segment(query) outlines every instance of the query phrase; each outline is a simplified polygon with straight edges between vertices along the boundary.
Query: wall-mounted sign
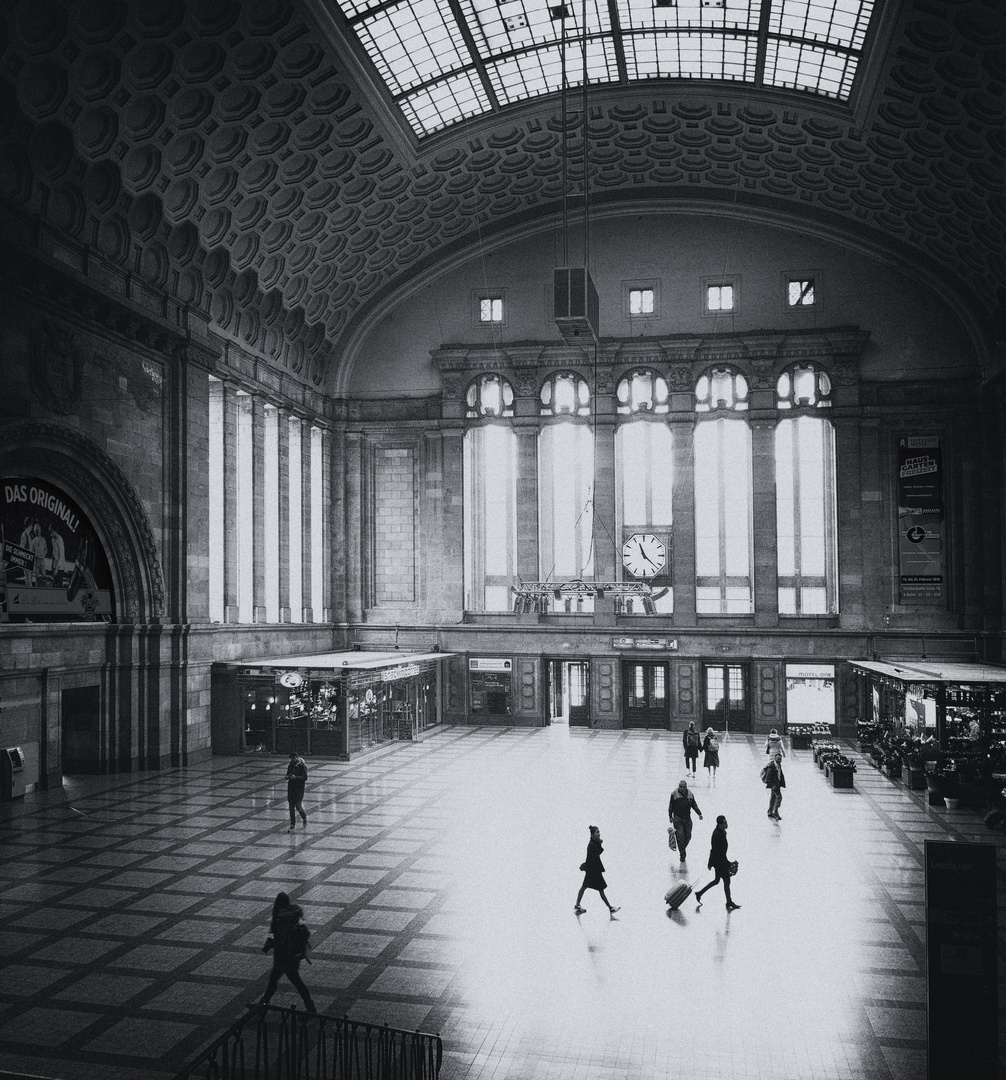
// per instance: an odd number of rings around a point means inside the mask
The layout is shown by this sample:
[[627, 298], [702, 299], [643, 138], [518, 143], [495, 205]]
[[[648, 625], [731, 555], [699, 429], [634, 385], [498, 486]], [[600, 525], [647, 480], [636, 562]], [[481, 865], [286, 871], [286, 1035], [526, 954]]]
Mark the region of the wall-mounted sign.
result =
[[473, 672], [512, 672], [512, 659], [508, 658], [472, 657], [469, 660], [469, 670]]
[[303, 682], [303, 677], [298, 671], [288, 671], [280, 675], [279, 680], [280, 684], [287, 688], [298, 688]]
[[933, 436], [904, 437], [899, 438], [897, 479], [900, 575], [900, 602], [942, 602], [943, 596], [942, 541], [943, 507], [942, 457], [939, 437]]
[[661, 651], [666, 650], [674, 651], [678, 649], [677, 639], [671, 639], [660, 637], [617, 637], [612, 639], [612, 648], [619, 650]]
[[380, 676], [382, 682], [392, 682], [418, 675], [424, 670], [422, 666], [415, 663], [399, 665], [393, 668], [382, 670]]
[[26, 477], [7, 477], [0, 479], [0, 621], [43, 618], [46, 622], [109, 618], [115, 613], [109, 564], [94, 529], [77, 504], [66, 493], [44, 480]]

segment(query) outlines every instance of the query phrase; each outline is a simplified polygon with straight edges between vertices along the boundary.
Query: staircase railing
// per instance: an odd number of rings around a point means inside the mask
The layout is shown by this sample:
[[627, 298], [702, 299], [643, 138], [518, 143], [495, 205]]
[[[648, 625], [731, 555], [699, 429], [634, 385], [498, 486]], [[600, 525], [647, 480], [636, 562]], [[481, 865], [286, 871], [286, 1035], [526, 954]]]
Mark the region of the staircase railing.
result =
[[311, 1014], [295, 1009], [255, 1005], [177, 1075], [174, 1080], [438, 1080], [443, 1054], [441, 1036], [356, 1022], [349, 1019]]

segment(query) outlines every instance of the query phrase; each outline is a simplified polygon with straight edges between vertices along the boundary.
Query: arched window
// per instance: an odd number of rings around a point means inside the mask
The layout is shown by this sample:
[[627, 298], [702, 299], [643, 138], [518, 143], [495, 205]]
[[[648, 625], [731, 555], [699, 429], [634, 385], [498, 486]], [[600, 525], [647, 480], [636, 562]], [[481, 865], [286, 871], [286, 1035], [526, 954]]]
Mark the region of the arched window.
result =
[[668, 384], [662, 376], [648, 369], [641, 369], [632, 372], [619, 381], [616, 391], [617, 413], [628, 415], [642, 413], [667, 414], [669, 410], [669, 397]]
[[[837, 504], [834, 433], [830, 419], [807, 412], [780, 420], [775, 436], [778, 598], [779, 614], [830, 614], [838, 611]], [[831, 385], [827, 374], [811, 363], [795, 364], [780, 376], [777, 386], [777, 404], [780, 409], [814, 410], [830, 406]]]
[[467, 419], [490, 421], [471, 426], [465, 433], [463, 445], [464, 492], [463, 496], [465, 608], [474, 611], [506, 611], [511, 609], [511, 587], [516, 581], [517, 438], [510, 424], [491, 421], [512, 418], [514, 395], [512, 385], [499, 375], [488, 372], [470, 382], [465, 398]]
[[753, 610], [753, 585], [752, 518], [753, 504], [751, 432], [745, 420], [732, 414], [748, 410], [748, 384], [743, 374], [728, 366], [719, 366], [706, 371], [696, 382], [696, 412], [721, 414], [701, 420], [696, 426], [694, 440], [695, 534], [696, 553], [696, 609], [699, 614], [747, 614]]
[[493, 417], [509, 418], [513, 416], [514, 393], [511, 384], [507, 380], [496, 374], [482, 374], [470, 384], [466, 393], [466, 417], [470, 419]]
[[704, 373], [697, 381], [695, 390], [696, 402], [696, 412], [731, 411], [746, 411], [748, 407], [748, 386], [746, 378], [732, 367], [726, 366], [717, 366]]
[[586, 380], [574, 372], [559, 372], [549, 377], [542, 386], [540, 393], [540, 415], [545, 416], [559, 416], [563, 415], [582, 416], [590, 416], [590, 393]]
[[779, 409], [804, 408], [827, 408], [831, 406], [831, 382], [827, 374], [811, 362], [793, 364], [781, 374], [777, 383], [777, 405]]
[[[673, 595], [671, 589], [671, 548], [673, 463], [671, 430], [665, 422], [654, 418], [670, 411], [667, 381], [654, 372], [642, 368], [627, 375], [619, 382], [616, 390], [617, 410], [624, 418], [615, 432], [616, 476], [616, 513], [622, 553], [621, 579], [649, 581], [653, 589], [653, 609], [661, 613], [673, 612]], [[645, 538], [661, 556], [656, 558], [658, 564], [631, 558], [638, 546], [633, 537]]]

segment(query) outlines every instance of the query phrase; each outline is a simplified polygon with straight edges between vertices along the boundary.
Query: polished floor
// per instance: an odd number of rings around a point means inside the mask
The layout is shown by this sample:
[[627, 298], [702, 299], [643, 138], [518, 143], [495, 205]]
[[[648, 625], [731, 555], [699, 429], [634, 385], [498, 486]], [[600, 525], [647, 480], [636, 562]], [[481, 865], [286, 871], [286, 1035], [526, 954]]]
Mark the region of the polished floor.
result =
[[[1001, 882], [1006, 868], [1006, 837], [988, 832], [975, 812], [938, 810], [861, 762], [853, 791], [833, 791], [806, 751], [791, 753], [781, 822], [766, 818], [766, 793], [758, 779], [764, 743], [742, 735], [728, 738], [715, 784], [701, 771], [693, 786], [702, 813], [684, 868], [666, 844], [667, 796], [684, 774], [679, 734], [548, 729], [450, 728], [350, 763], [309, 762], [308, 826], [287, 834], [283, 759], [264, 756], [217, 758], [199, 767], [98, 780], [70, 787], [70, 803], [37, 796], [0, 822], [0, 1068], [71, 1080], [166, 1080], [261, 992], [269, 967], [260, 950], [274, 893], [286, 889], [304, 908], [314, 944], [304, 974], [321, 1011], [442, 1034], [445, 1045], [444, 1080], [727, 1080], [924, 1080], [926, 1007], [922, 850], [926, 837], [998, 843]], [[720, 887], [669, 915], [662, 898], [673, 882], [705, 882], [709, 835], [720, 812], [729, 819], [730, 855], [741, 863], [733, 894], [742, 909], [727, 914]], [[584, 916], [573, 912], [590, 823], [601, 828], [609, 898], [622, 908], [613, 919], [590, 891]], [[1006, 890], [1000, 889], [1000, 966], [1006, 956]], [[1000, 979], [1000, 1044], [1006, 1047], [1006, 994]], [[274, 1003], [300, 1003], [284, 981]]]

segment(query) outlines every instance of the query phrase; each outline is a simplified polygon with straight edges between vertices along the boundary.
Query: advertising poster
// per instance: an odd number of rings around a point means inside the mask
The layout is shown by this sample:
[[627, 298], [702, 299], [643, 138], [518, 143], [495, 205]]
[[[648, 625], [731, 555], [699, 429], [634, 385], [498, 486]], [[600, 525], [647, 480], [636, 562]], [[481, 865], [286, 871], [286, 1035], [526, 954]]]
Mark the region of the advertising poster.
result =
[[898, 475], [897, 479], [900, 577], [900, 599], [902, 603], [922, 602], [939, 604], [943, 599], [942, 537], [943, 533], [943, 486], [941, 449], [938, 436], [912, 437], [902, 436], [898, 444]]
[[24, 477], [0, 478], [0, 621], [56, 621], [109, 620], [114, 614], [110, 568], [95, 531], [76, 503], [60, 489], [45, 481]]

